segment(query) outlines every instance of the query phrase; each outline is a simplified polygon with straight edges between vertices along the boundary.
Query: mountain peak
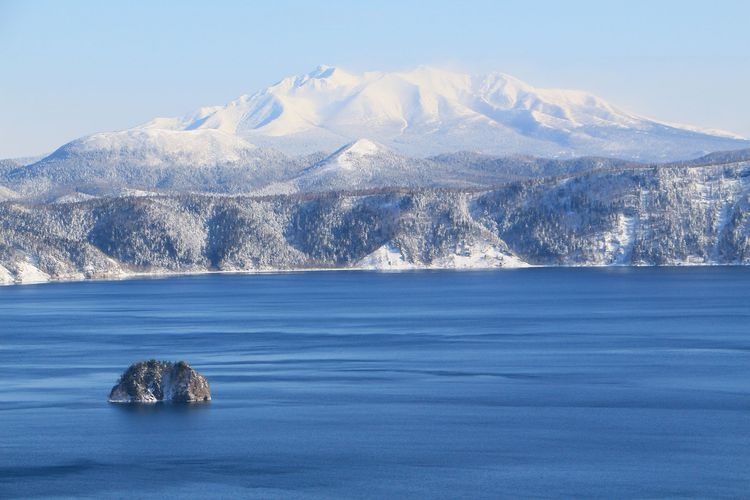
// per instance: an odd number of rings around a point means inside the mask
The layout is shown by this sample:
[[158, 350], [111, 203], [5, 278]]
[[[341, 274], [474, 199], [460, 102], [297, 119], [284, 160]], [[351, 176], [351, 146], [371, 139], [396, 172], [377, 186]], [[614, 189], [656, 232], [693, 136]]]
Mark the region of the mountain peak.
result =
[[318, 67], [308, 74], [312, 78], [326, 78], [332, 76], [337, 70], [337, 68], [333, 66], [323, 65], [319, 65]]
[[382, 152], [386, 152], [387, 148], [375, 142], [365, 138], [360, 138], [346, 145], [336, 153], [347, 153], [362, 156], [371, 156]]
[[320, 65], [308, 73], [289, 77], [282, 80], [277, 84], [268, 89], [277, 89], [282, 92], [287, 91], [293, 91], [300, 88], [311, 88], [314, 90], [320, 90], [327, 86], [349, 86], [357, 84], [361, 77], [347, 72], [337, 67], [325, 65]]
[[359, 168], [370, 166], [372, 158], [376, 156], [387, 155], [392, 156], [393, 154], [388, 148], [375, 142], [365, 138], [360, 138], [343, 146], [321, 162], [321, 164], [330, 166], [334, 165], [339, 168], [348, 169]]

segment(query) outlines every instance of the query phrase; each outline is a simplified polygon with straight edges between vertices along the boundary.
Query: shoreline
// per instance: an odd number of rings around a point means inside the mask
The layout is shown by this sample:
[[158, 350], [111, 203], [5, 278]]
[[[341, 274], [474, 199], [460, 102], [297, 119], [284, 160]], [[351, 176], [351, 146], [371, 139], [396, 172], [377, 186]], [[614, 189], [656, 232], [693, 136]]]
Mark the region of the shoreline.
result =
[[303, 273], [324, 272], [368, 272], [385, 274], [411, 272], [464, 272], [511, 271], [529, 269], [541, 269], [556, 268], [605, 269], [684, 268], [700, 268], [731, 267], [746, 268], [750, 265], [739, 263], [674, 263], [665, 265], [643, 264], [575, 264], [567, 265], [529, 264], [521, 266], [469, 267], [419, 267], [387, 268], [355, 267], [334, 267], [330, 268], [322, 267], [279, 269], [220, 270], [163, 271], [143, 272], [130, 272], [119, 275], [90, 277], [55, 277], [45, 280], [0, 282], [0, 287], [20, 286], [91, 282], [108, 282], [147, 279], [172, 278], [186, 276], [219, 275], [261, 275]]

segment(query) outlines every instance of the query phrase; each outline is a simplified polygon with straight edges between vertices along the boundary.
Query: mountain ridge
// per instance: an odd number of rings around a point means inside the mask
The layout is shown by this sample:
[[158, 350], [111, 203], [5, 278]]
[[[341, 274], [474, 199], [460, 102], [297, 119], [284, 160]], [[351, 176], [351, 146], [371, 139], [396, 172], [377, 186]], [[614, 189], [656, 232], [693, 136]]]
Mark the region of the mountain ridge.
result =
[[[625, 111], [585, 91], [536, 88], [514, 77], [497, 72], [480, 75], [472, 75], [425, 66], [406, 71], [351, 73], [337, 67], [321, 66], [309, 73], [285, 78], [257, 93], [244, 95], [224, 106], [204, 108], [181, 119], [157, 119], [142, 125], [146, 127], [168, 127], [175, 130], [212, 128], [238, 134], [254, 143], [291, 152], [310, 152], [311, 147], [329, 151], [359, 137], [367, 137], [410, 156], [426, 156], [465, 149], [495, 154], [530, 153], [555, 157], [600, 154], [649, 160], [685, 159], [689, 156], [698, 156], [702, 148], [683, 144], [670, 154], [654, 153], [657, 144], [648, 145], [648, 139], [667, 147], [680, 135], [682, 141], [705, 142], [710, 137], [715, 144], [702, 152], [724, 149], [719, 144], [750, 144], [734, 134], [651, 120]], [[634, 132], [647, 136], [636, 142], [632, 136]], [[617, 144], [630, 141], [647, 144]]]
[[366, 138], [403, 155], [422, 158], [464, 150], [493, 155], [531, 155], [554, 158], [601, 156], [640, 161], [666, 161], [687, 160], [716, 151], [749, 148], [750, 142], [733, 134], [651, 120], [623, 110], [592, 94], [583, 91], [537, 88], [514, 77], [498, 72], [474, 75], [427, 66], [392, 72], [374, 71], [356, 74], [331, 66], [321, 66], [310, 72], [288, 77], [254, 93], [244, 95], [224, 105], [202, 107], [181, 117], [156, 118], [126, 131], [98, 133], [71, 141], [56, 151], [87, 145], [79, 154], [112, 150], [120, 140], [120, 161], [136, 161], [149, 150], [158, 150], [161, 142], [183, 142], [184, 156], [194, 155], [190, 162], [204, 166], [208, 160], [217, 163], [208, 152], [218, 152], [217, 143], [223, 143], [227, 156], [221, 162], [233, 159], [230, 143], [242, 144], [243, 148], [275, 149], [289, 156], [307, 155], [321, 151], [329, 153], [355, 140]]

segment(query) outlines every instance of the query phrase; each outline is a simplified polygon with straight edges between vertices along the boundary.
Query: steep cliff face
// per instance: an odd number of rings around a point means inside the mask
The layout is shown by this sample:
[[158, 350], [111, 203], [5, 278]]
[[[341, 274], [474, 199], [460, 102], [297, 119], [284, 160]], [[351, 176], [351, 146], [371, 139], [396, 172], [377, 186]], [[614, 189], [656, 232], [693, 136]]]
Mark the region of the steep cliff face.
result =
[[515, 184], [479, 197], [474, 213], [480, 220], [489, 225], [526, 261], [537, 264], [594, 265], [618, 264], [649, 265], [731, 263], [746, 263], [748, 259], [748, 193], [750, 185], [750, 163], [743, 162], [729, 165], [700, 167], [656, 167], [587, 174], [554, 181], [546, 180]]
[[631, 168], [517, 182], [492, 190], [431, 189], [273, 196], [262, 198], [192, 195], [111, 198], [33, 206], [15, 202], [0, 203], [0, 281], [23, 282], [92, 277], [114, 277], [139, 272], [175, 272], [276, 270], [318, 268], [482, 268], [527, 265], [616, 265], [747, 264], [750, 260], [750, 162], [741, 162], [716, 166], [686, 166]]

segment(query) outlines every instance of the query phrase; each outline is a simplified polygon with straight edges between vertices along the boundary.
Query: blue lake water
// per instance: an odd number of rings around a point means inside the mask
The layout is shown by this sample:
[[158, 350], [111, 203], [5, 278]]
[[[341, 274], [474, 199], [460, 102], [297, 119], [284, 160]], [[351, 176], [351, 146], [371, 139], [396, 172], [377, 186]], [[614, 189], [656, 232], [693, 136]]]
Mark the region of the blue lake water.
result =
[[[750, 268], [534, 269], [485, 272], [425, 272], [403, 273], [327, 272], [262, 275], [213, 275], [106, 282], [67, 283], [0, 288], [0, 497], [62, 496], [121, 497], [393, 498], [604, 497], [744, 497], [750, 490]], [[208, 404], [129, 406], [107, 404], [109, 390], [130, 362], [151, 358], [188, 361], [210, 380], [214, 400]]]

